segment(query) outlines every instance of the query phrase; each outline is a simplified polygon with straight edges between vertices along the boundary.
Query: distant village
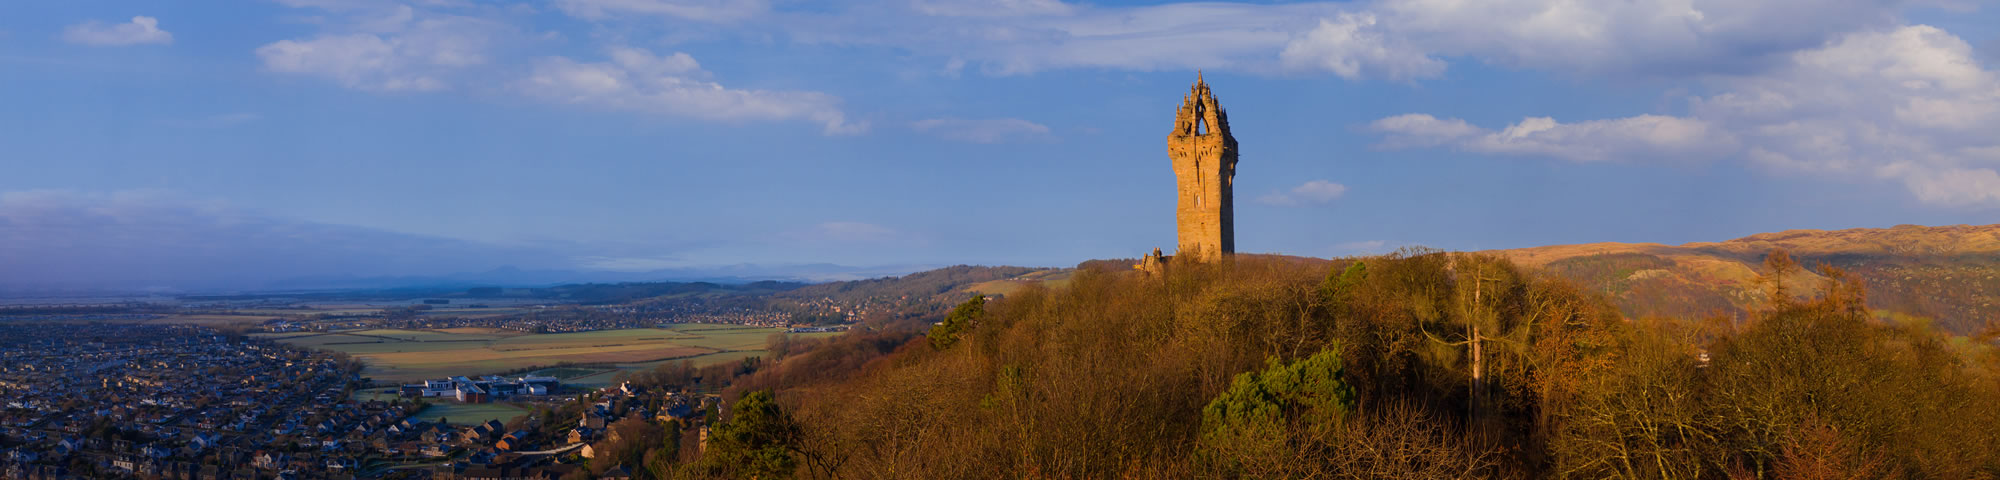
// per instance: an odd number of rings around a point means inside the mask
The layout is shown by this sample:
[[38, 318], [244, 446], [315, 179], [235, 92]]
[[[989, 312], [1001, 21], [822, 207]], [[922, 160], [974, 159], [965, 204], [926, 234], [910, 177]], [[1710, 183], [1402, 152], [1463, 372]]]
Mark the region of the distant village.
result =
[[[127, 324], [23, 323], [0, 328], [0, 477], [15, 479], [125, 478], [170, 479], [517, 478], [560, 478], [579, 469], [608, 441], [615, 441], [620, 420], [681, 424], [697, 450], [719, 398], [711, 395], [642, 388], [630, 382], [584, 392], [565, 392], [559, 379], [540, 376], [460, 376], [401, 386], [392, 400], [350, 398], [365, 385], [358, 364], [334, 355], [223, 334], [198, 326]], [[510, 422], [443, 423], [420, 420], [419, 413], [431, 402], [529, 401], [535, 410]], [[597, 478], [629, 477], [630, 467], [614, 466]]]
[[[528, 333], [560, 333], [656, 327], [671, 324], [713, 324], [782, 328], [791, 333], [840, 332], [868, 319], [909, 319], [949, 307], [936, 295], [839, 292], [833, 294], [747, 297], [660, 296], [619, 303], [594, 304], [558, 299], [403, 299], [387, 305], [256, 295], [152, 301], [0, 307], [0, 434], [0, 478], [281, 479], [397, 478], [469, 479], [590, 477], [621, 479], [646, 466], [607, 464], [630, 460], [631, 439], [671, 436], [683, 461], [700, 456], [711, 424], [726, 411], [712, 378], [732, 378], [758, 368], [753, 361], [694, 368], [688, 364], [615, 378], [608, 387], [580, 388], [537, 370], [498, 375], [470, 371], [415, 383], [376, 384], [362, 374], [364, 366], [340, 353], [276, 343], [269, 335], [297, 335], [382, 328], [424, 330], [476, 327]], [[449, 412], [479, 412], [484, 403], [521, 414], [470, 413], [454, 422]]]

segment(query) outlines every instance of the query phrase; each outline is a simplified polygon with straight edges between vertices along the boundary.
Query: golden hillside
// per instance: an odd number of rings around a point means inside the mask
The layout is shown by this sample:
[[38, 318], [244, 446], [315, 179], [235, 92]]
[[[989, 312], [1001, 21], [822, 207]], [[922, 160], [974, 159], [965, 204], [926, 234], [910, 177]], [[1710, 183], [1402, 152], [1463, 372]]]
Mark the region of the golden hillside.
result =
[[[1737, 315], [1762, 301], [1753, 282], [1764, 255], [1772, 249], [1785, 249], [1805, 265], [1828, 264], [1860, 275], [1870, 288], [1870, 307], [1892, 314], [1929, 318], [1953, 332], [1968, 333], [1981, 328], [2000, 313], [2000, 226], [1899, 226], [1885, 229], [1797, 230], [1759, 234], [1727, 241], [1678, 245], [1609, 243], [1552, 246], [1490, 251], [1526, 266], [1566, 276], [1612, 296], [1628, 316], [1669, 315]], [[1802, 295], [1816, 283], [1817, 276], [1802, 276], [1797, 284], [1787, 285]]]

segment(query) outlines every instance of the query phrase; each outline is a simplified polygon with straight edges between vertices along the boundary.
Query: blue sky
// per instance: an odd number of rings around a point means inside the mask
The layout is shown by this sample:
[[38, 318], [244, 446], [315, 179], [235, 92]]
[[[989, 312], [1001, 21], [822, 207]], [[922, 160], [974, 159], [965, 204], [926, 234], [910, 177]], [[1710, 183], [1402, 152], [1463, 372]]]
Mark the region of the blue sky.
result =
[[0, 7], [0, 284], [3, 288], [238, 288], [312, 275], [428, 275], [512, 267], [620, 272], [746, 264], [940, 265], [961, 263], [1069, 266], [1083, 259], [1130, 257], [1173, 243], [1172, 176], [1164, 149], [1172, 112], [1199, 68], [1227, 107], [1243, 151], [1237, 179], [1239, 250], [1321, 256], [1379, 253], [1407, 244], [1466, 250], [1605, 241], [1685, 243], [1789, 229], [1993, 222], [2000, 192], [2000, 15], [1983, 2], [1634, 0], [1625, 2], [1388, 0], [1328, 3], [1065, 2], [1054, 0], [530, 0], [249, 0], [225, 2], [8, 2]]

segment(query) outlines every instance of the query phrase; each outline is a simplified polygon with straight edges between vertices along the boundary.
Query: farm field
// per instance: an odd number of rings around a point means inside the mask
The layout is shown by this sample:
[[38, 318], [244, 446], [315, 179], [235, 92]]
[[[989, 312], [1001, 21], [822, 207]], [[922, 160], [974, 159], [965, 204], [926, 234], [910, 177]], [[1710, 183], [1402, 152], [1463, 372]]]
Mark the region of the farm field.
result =
[[[662, 361], [692, 359], [703, 365], [762, 354], [769, 335], [783, 331], [775, 328], [693, 324], [650, 328], [551, 334], [531, 334], [491, 329], [411, 330], [378, 329], [302, 335], [294, 334], [256, 335], [292, 345], [344, 352], [368, 364], [367, 375], [381, 381], [401, 383], [458, 375], [479, 375], [561, 363], [598, 364], [604, 367], [569, 373], [576, 377], [606, 370], [648, 368]], [[809, 337], [836, 335], [831, 333], [790, 334]]]
[[[261, 316], [266, 318], [312, 316], [321, 315], [338, 317], [347, 316], [359, 316], [379, 314], [389, 309], [417, 305], [413, 302], [390, 302], [378, 304], [365, 303], [359, 304], [304, 304], [285, 306], [259, 307], [249, 307], [233, 309], [233, 316]], [[424, 305], [430, 308], [417, 313], [427, 316], [452, 316], [478, 318], [521, 313], [528, 310], [514, 306], [483, 305], [474, 306], [462, 305]]]

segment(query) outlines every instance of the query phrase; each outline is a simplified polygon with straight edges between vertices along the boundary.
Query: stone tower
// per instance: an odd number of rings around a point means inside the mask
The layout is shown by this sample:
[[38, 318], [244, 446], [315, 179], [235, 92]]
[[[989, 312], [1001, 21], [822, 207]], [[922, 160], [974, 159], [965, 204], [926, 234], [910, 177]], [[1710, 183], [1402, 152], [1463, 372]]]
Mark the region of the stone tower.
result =
[[1234, 253], [1233, 222], [1233, 180], [1238, 156], [1237, 143], [1230, 132], [1226, 111], [1220, 108], [1209, 87], [1198, 77], [1177, 113], [1174, 126], [1168, 140], [1168, 148], [1178, 183], [1178, 257], [1201, 262], [1213, 262]]

